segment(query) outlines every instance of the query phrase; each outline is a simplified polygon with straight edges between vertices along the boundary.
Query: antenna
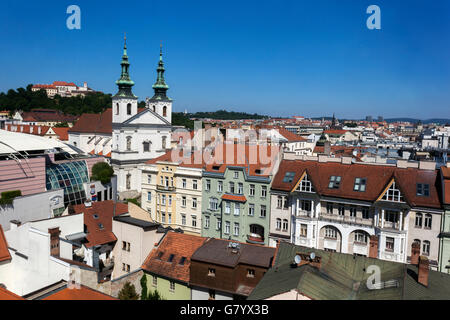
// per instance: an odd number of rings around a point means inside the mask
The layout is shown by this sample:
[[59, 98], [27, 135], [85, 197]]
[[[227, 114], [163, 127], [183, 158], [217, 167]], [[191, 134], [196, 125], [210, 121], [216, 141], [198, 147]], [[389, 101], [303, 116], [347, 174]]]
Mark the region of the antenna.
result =
[[300, 256], [301, 255], [296, 255], [294, 259], [296, 265], [297, 264], [298, 266], [299, 262], [300, 264], [302, 260]]

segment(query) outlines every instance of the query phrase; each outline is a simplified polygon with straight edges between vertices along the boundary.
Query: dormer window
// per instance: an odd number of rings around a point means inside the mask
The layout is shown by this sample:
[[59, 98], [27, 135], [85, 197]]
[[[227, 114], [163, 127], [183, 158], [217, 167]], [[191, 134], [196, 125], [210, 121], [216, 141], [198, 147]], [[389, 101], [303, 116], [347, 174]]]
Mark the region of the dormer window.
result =
[[367, 179], [365, 178], [356, 178], [355, 181], [354, 187], [354, 191], [365, 192], [366, 188], [366, 183]]
[[295, 176], [295, 172], [287, 172], [285, 175], [284, 180], [283, 178], [283, 183], [291, 183], [293, 180]]
[[383, 197], [382, 200], [387, 201], [400, 202], [404, 202], [403, 196], [402, 195], [400, 191], [397, 187], [395, 182], [392, 183], [392, 184], [386, 192]]
[[339, 176], [332, 176], [330, 177], [329, 188], [332, 189], [339, 189], [341, 180], [341, 177]]
[[179, 265], [184, 265], [186, 260], [186, 257], [182, 257], [179, 262]]
[[304, 179], [301, 181], [300, 185], [297, 190], [303, 192], [315, 192], [314, 188], [311, 181], [309, 179], [308, 175], [305, 175]]
[[173, 254], [172, 253], [169, 257], [168, 261], [170, 264], [173, 260], [175, 255]]
[[417, 185], [417, 196], [423, 196], [428, 197], [429, 195], [429, 184], [425, 184], [419, 183]]

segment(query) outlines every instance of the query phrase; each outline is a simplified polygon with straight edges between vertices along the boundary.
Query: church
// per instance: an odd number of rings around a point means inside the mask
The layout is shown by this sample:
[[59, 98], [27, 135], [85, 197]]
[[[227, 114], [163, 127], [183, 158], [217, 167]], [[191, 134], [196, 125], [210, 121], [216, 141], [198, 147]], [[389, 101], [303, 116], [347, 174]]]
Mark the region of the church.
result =
[[141, 175], [140, 166], [150, 160], [165, 154], [170, 147], [172, 127], [172, 100], [166, 95], [169, 87], [165, 82], [164, 75], [165, 71], [161, 46], [159, 62], [157, 69], [157, 80], [153, 86], [154, 94], [152, 98], [147, 98], [145, 108], [138, 108], [138, 98], [132, 93], [133, 82], [130, 77], [129, 71], [130, 65], [127, 53], [126, 37], [121, 64], [121, 77], [116, 83], [119, 91], [112, 97], [112, 144], [111, 163], [118, 180], [119, 199], [134, 198], [140, 195], [141, 189]]

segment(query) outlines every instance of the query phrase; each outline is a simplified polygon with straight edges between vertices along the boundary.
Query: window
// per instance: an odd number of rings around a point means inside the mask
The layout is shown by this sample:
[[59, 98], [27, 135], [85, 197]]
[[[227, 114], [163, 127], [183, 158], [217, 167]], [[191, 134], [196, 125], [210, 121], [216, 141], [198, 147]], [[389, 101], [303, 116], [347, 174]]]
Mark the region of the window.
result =
[[337, 230], [335, 228], [331, 227], [326, 227], [325, 230], [325, 237], [328, 238], [333, 239], [337, 239]]
[[276, 221], [276, 230], [281, 230], [282, 220], [279, 218], [277, 218]]
[[119, 115], [119, 103], [116, 103], [116, 110], [115, 108], [116, 112], [116, 115]]
[[169, 202], [169, 206], [172, 205], [172, 195], [170, 195], [168, 196]]
[[345, 206], [341, 204], [339, 205], [338, 206], [338, 213], [340, 216], [344, 216], [345, 214]]
[[300, 237], [302, 237], [306, 238], [307, 236], [307, 232], [308, 226], [305, 224], [301, 224], [300, 227]]
[[213, 268], [209, 268], [208, 271], [208, 276], [215, 277], [216, 273], [216, 270]]
[[415, 218], [415, 227], [420, 228], [422, 227], [423, 215], [420, 213], [416, 213]]
[[192, 220], [192, 227], [197, 227], [197, 217], [194, 215], [191, 216]]
[[265, 198], [267, 195], [267, 186], [262, 186], [261, 191], [261, 197]]
[[143, 151], [145, 152], [149, 152], [150, 150], [150, 143], [148, 142], [143, 142]]
[[250, 216], [254, 216], [255, 209], [255, 205], [253, 204], [249, 204], [249, 208], [248, 215]]
[[175, 293], [175, 282], [171, 281], [170, 282], [170, 286], [169, 290], [171, 293]]
[[277, 199], [277, 208], [282, 208], [283, 202], [283, 198], [282, 196], [278, 196]]
[[369, 216], [369, 208], [362, 208], [362, 217], [363, 219], [367, 219], [371, 218]]
[[205, 220], [204, 227], [207, 229], [209, 229], [210, 223], [210, 218], [209, 216], [205, 216]]
[[293, 180], [295, 176], [295, 172], [287, 172], [285, 175], [284, 180], [283, 178], [283, 183], [291, 183]]
[[152, 285], [153, 287], [157, 287], [157, 277], [156, 276], [152, 276]]
[[236, 171], [234, 173], [234, 178], [237, 179], [239, 178], [239, 173], [240, 172]]
[[298, 189], [296, 190], [303, 192], [315, 192], [311, 182], [308, 177], [308, 175], [305, 175], [304, 179], [302, 180]]
[[132, 105], [131, 104], [127, 104], [127, 115], [131, 115], [132, 113]]
[[235, 192], [234, 182], [230, 182], [229, 185], [229, 187], [230, 193], [234, 194]]
[[198, 181], [197, 180], [193, 180], [193, 189], [196, 190], [197, 190], [198, 186]]
[[339, 189], [341, 180], [341, 177], [339, 176], [332, 176], [330, 177], [329, 188], [332, 189]]
[[218, 199], [214, 198], [210, 198], [209, 201], [209, 209], [213, 211], [217, 211], [218, 209]]
[[255, 270], [253, 269], [247, 269], [247, 277], [254, 278], [255, 276]]
[[195, 209], [197, 208], [197, 198], [192, 198], [192, 208]]
[[217, 192], [223, 192], [223, 181], [218, 181], [218, 185]]
[[172, 263], [175, 256], [174, 254], [170, 254], [169, 259], [168, 257], [168, 262], [171, 263]]
[[163, 108], [163, 117], [167, 117], [167, 108], [165, 105]]
[[311, 200], [301, 200], [300, 203], [301, 209], [302, 211], [311, 212], [312, 208], [312, 204]]
[[182, 257], [179, 262], [179, 265], [184, 265], [186, 260], [186, 257]]
[[399, 220], [399, 216], [398, 212], [394, 211], [386, 210], [385, 213], [385, 220], [392, 223], [397, 223]]
[[166, 147], [166, 143], [167, 137], [163, 136], [162, 139], [162, 149], [164, 150]]
[[148, 178], [147, 183], [150, 184], [151, 184], [152, 178], [151, 177], [153, 176], [149, 175], [148, 174]]
[[230, 229], [231, 225], [229, 221], [226, 221], [225, 224], [225, 228], [224, 233], [226, 234], [230, 234]]
[[182, 188], [186, 189], [187, 187], [187, 180], [186, 179], [182, 179]]
[[243, 193], [243, 185], [244, 184], [240, 183], [238, 185], [238, 194], [242, 195]]
[[386, 251], [394, 251], [394, 247], [395, 239], [391, 237], [386, 237]]
[[162, 205], [166, 205], [166, 195], [162, 195], [161, 198], [161, 203]]
[[363, 244], [367, 244], [368, 238], [366, 233], [361, 231], [356, 231], [355, 234], [354, 242]]
[[393, 182], [391, 186], [389, 188], [384, 195], [382, 199], [386, 201], [400, 202], [404, 202], [403, 197], [400, 191], [397, 187], [395, 182]]
[[126, 136], [126, 149], [127, 151], [131, 151], [131, 149], [132, 137], [128, 136], [127, 138]]
[[100, 230], [103, 230], [104, 228], [103, 224], [99, 223], [98, 226]]
[[288, 198], [287, 197], [283, 197], [284, 199], [284, 204], [283, 208], [286, 209], [288, 209]]
[[427, 214], [425, 215], [424, 228], [429, 229], [433, 228], [432, 227], [432, 216], [431, 214]]
[[186, 226], [186, 215], [184, 214], [181, 215], [182, 219], [182, 225], [185, 226]]
[[182, 201], [181, 205], [182, 207], [186, 207], [187, 201], [187, 200], [186, 196], [182, 196]]
[[230, 214], [231, 210], [231, 206], [230, 202], [225, 202], [225, 212], [226, 214]]
[[172, 215], [170, 212], [168, 215], [168, 223], [171, 224], [172, 222]]
[[237, 216], [241, 215], [240, 214], [240, 205], [239, 203], [235, 203], [234, 211], [234, 215]]
[[127, 247], [127, 242], [123, 241], [122, 244], [122, 250], [124, 250], [125, 251]]
[[211, 189], [211, 180], [207, 179], [205, 185], [205, 189], [206, 191], [210, 191]]
[[266, 216], [267, 211], [266, 213], [266, 207], [265, 205], [261, 205], [260, 217], [261, 217], [265, 218]]
[[221, 226], [222, 228], [221, 223], [221, 219], [219, 218], [218, 217], [217, 222], [216, 229], [219, 230], [221, 230]]
[[425, 240], [424, 242], [423, 240], [423, 250], [422, 254], [428, 256], [430, 253], [430, 241]]
[[326, 206], [327, 214], [333, 214], [333, 203], [328, 202]]
[[423, 196], [428, 197], [429, 195], [429, 184], [423, 184], [419, 183], [418, 185], [417, 183], [417, 195], [419, 196]]
[[354, 191], [365, 192], [366, 188], [366, 183], [367, 179], [365, 178], [356, 178], [355, 181], [354, 187]]
[[240, 230], [239, 223], [234, 223], [234, 236], [239, 236], [240, 232]]
[[287, 231], [288, 229], [288, 220], [287, 219], [283, 219], [283, 231]]
[[249, 189], [249, 194], [250, 196], [254, 196], [255, 194], [255, 186], [254, 184], [250, 184]]
[[161, 216], [162, 216], [162, 220], [161, 218], [162, 223], [165, 223], [166, 221], [166, 215], [164, 211]]
[[350, 217], [356, 218], [357, 212], [357, 208], [355, 206], [351, 206], [350, 209]]

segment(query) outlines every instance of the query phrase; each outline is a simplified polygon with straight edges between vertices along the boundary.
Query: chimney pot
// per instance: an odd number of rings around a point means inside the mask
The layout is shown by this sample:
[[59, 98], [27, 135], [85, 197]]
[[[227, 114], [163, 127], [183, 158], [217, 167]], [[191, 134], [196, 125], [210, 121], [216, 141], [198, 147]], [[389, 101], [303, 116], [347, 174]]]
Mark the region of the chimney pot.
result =
[[60, 255], [60, 232], [61, 234], [59, 227], [55, 228], [50, 228], [49, 227], [48, 232], [50, 235], [50, 252], [51, 256], [59, 257]]
[[370, 238], [369, 259], [370, 258], [377, 258], [378, 256], [379, 239], [378, 236], [374, 235], [373, 234]]
[[418, 282], [426, 287], [428, 287], [429, 269], [429, 262], [428, 258], [424, 256], [420, 256], [419, 258], [418, 277]]

